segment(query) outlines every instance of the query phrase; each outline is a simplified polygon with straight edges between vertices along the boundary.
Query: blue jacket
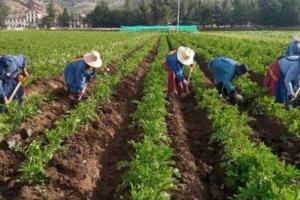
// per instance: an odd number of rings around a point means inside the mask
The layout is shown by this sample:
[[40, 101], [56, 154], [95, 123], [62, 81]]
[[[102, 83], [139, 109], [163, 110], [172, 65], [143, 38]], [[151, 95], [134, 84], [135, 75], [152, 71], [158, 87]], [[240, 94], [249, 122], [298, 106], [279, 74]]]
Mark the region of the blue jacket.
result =
[[27, 67], [27, 63], [26, 58], [22, 55], [15, 56], [7, 55], [5, 56], [0, 57], [0, 99], [3, 99], [4, 97], [8, 97], [13, 90], [17, 83], [16, 79], [19, 74], [20, 74], [22, 69]]
[[290, 43], [286, 52], [285, 55], [286, 56], [300, 55], [300, 48], [297, 47], [297, 43], [298, 42], [294, 41]]
[[293, 94], [294, 94], [295, 86], [298, 85], [298, 82], [300, 74], [300, 65], [299, 56], [291, 56], [289, 57], [280, 59], [279, 62], [280, 70], [282, 74], [284, 77], [284, 84], [287, 90], [288, 94], [288, 95]]
[[211, 68], [213, 75], [214, 81], [216, 81], [218, 83], [222, 83], [228, 92], [229, 94], [234, 88], [232, 81], [236, 76], [236, 65], [238, 62], [229, 58], [225, 57], [219, 57], [209, 62], [208, 66]]
[[183, 69], [184, 65], [178, 60], [177, 56], [177, 52], [171, 54], [166, 56], [166, 61], [167, 65], [171, 71], [175, 73], [176, 78], [178, 81], [182, 81], [185, 80], [185, 77], [183, 73]]
[[91, 80], [95, 75], [95, 68], [92, 73], [87, 70], [87, 64], [82, 60], [84, 59], [80, 59], [69, 64], [65, 67], [64, 74], [66, 84], [69, 90], [74, 93], [78, 93], [82, 91], [86, 84], [86, 82]]

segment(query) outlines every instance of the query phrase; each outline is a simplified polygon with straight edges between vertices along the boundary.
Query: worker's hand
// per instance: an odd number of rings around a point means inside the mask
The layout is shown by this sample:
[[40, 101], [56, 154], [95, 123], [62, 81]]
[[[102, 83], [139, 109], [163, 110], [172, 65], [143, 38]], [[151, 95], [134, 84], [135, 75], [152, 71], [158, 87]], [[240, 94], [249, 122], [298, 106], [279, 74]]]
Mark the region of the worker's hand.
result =
[[7, 97], [5, 95], [4, 100], [4, 104], [6, 105], [10, 103]]
[[182, 81], [184, 82], [183, 83], [188, 86], [189, 84], [189, 83], [186, 79]]
[[190, 68], [194, 68], [195, 67], [195, 63], [192, 63], [190, 66]]
[[27, 76], [22, 73], [18, 75], [18, 81], [23, 84], [26, 82], [27, 78]]

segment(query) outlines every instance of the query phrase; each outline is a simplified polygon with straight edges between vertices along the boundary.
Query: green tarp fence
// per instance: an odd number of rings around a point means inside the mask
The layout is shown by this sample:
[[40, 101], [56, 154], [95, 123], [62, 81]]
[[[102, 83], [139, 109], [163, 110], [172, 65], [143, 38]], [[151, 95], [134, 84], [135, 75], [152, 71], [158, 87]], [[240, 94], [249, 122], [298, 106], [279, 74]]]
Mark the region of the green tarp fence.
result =
[[[164, 25], [166, 26], [121, 26], [120, 31], [123, 32], [131, 32], [148, 31], [152, 31], [169, 32], [173, 32], [177, 31], [177, 26], [170, 26]], [[198, 30], [196, 25], [181, 25], [179, 26], [178, 27], [178, 31], [183, 32], [197, 32]]]

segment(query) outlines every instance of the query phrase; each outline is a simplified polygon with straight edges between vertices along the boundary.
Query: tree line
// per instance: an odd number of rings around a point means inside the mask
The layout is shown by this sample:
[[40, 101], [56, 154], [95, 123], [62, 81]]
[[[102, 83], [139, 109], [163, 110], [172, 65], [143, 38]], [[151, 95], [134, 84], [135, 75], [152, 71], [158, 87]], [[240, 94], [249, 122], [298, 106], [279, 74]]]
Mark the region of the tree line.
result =
[[[241, 25], [252, 24], [274, 26], [291, 26], [300, 25], [300, 0], [181, 0], [181, 7], [180, 12], [181, 16], [180, 21], [183, 24], [209, 25], [213, 24], [218, 25]], [[176, 24], [177, 10], [178, 9], [177, 0], [141, 0], [138, 5], [134, 5], [133, 0], [126, 0], [124, 8], [117, 10], [110, 10], [104, 2], [100, 3], [87, 17], [89, 24], [95, 27], [107, 27], [123, 25], [139, 25]]]
[[[300, 0], [181, 0], [180, 15], [181, 13], [180, 23], [185, 24], [208, 25], [242, 25], [251, 24], [273, 26], [291, 26], [300, 25]], [[107, 4], [103, 1], [98, 4], [93, 11], [88, 14], [83, 21], [93, 27], [118, 27], [122, 25], [149, 25], [176, 24], [177, 12], [178, 7], [177, 4], [178, 0], [140, 0], [137, 4], [135, 0], [125, 0], [125, 4], [122, 8], [116, 9], [110, 9]], [[50, 26], [60, 25], [64, 27], [69, 25], [71, 18], [66, 8], [61, 15], [56, 15], [54, 7], [55, 2], [51, 0], [48, 6], [48, 15], [42, 21], [43, 25]], [[7, 7], [2, 0], [0, 0], [0, 26], [8, 13]]]

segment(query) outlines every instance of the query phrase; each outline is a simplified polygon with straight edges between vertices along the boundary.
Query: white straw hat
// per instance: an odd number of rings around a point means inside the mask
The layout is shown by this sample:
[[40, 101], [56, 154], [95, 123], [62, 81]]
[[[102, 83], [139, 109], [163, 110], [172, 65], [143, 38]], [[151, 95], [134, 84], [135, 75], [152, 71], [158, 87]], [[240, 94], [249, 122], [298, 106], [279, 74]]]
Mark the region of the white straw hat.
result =
[[83, 59], [85, 62], [85, 63], [94, 68], [98, 68], [102, 66], [102, 62], [99, 52], [95, 51], [93, 51], [84, 55]]
[[300, 32], [296, 34], [294, 38], [294, 41], [300, 42]]
[[177, 57], [180, 62], [185, 65], [189, 65], [193, 64], [194, 60], [194, 58], [195, 54], [193, 50], [187, 47], [184, 47], [182, 46], [178, 48], [177, 53]]

